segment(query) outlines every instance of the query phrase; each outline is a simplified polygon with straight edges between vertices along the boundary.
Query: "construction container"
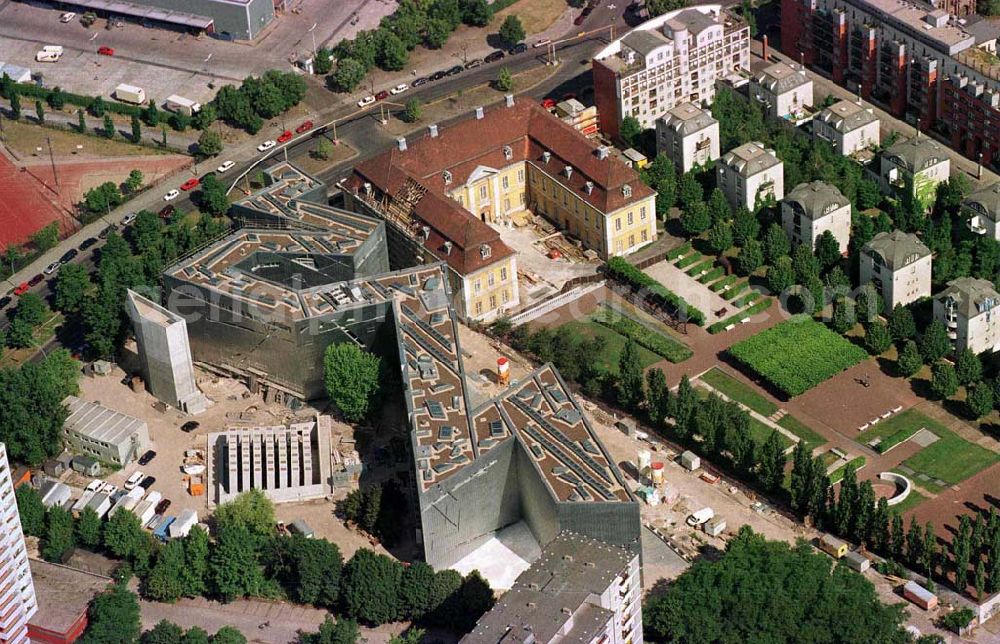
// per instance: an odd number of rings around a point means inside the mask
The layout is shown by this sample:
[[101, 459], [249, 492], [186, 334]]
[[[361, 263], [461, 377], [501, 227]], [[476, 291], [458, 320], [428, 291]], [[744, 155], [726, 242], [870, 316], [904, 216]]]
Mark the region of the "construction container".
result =
[[636, 424], [634, 420], [627, 418], [623, 418], [615, 421], [615, 427], [628, 437], [636, 437]]
[[170, 526], [177, 518], [173, 516], [168, 516], [160, 520], [153, 531], [154, 536], [162, 541], [166, 541], [168, 538], [168, 531]]
[[114, 91], [114, 98], [120, 101], [138, 105], [143, 105], [146, 101], [146, 96], [143, 88], [126, 84], [119, 84]]
[[94, 478], [100, 474], [101, 467], [99, 462], [95, 459], [87, 456], [77, 455], [72, 458], [71, 463], [71, 468], [75, 471]]
[[190, 476], [188, 482], [188, 491], [191, 496], [203, 496], [205, 492], [204, 480], [202, 476]]
[[626, 163], [636, 170], [640, 170], [648, 165], [648, 158], [640, 152], [632, 148], [627, 148], [622, 155]]
[[71, 510], [74, 515], [82, 511], [88, 504], [95, 495], [96, 491], [85, 491], [81, 497], [74, 503]]
[[201, 110], [201, 105], [195, 101], [179, 95], [172, 95], [167, 97], [164, 104], [166, 110], [191, 116]]
[[499, 384], [506, 386], [509, 382], [510, 372], [509, 374], [510, 363], [509, 359], [503, 356], [502, 356], [497, 359], [497, 372]]
[[690, 471], [694, 471], [701, 468], [700, 457], [689, 450], [682, 453], [679, 458], [681, 466]]
[[660, 487], [664, 482], [664, 462], [653, 462], [650, 466], [652, 483], [654, 487]]
[[819, 545], [820, 549], [837, 559], [843, 558], [849, 552], [849, 547], [847, 543], [829, 534], [823, 534], [819, 540]]
[[703, 529], [705, 533], [716, 538], [726, 530], [726, 522], [724, 518], [716, 517], [703, 524]]
[[152, 520], [155, 515], [155, 503], [148, 501], [141, 501], [134, 507], [133, 511], [139, 520], [141, 525], [145, 527]]
[[68, 486], [57, 481], [45, 481], [42, 485], [40, 490], [41, 500], [44, 508], [61, 507], [71, 498], [72, 491]]
[[100, 491], [94, 495], [86, 505], [85, 507], [93, 510], [97, 514], [99, 518], [104, 518], [112, 507], [113, 503], [109, 495]]
[[932, 610], [938, 607], [938, 597], [914, 581], [908, 581], [903, 588], [903, 596], [916, 605], [926, 610]]
[[307, 538], [313, 538], [315, 534], [313, 529], [302, 519], [297, 519], [291, 523], [290, 530]]
[[169, 525], [168, 530], [170, 539], [181, 538], [187, 535], [190, 531], [198, 522], [198, 516], [196, 511], [188, 509], [182, 511], [175, 521]]
[[869, 558], [857, 551], [850, 551], [845, 556], [844, 560], [848, 567], [858, 572], [863, 573], [869, 569], [871, 564]]

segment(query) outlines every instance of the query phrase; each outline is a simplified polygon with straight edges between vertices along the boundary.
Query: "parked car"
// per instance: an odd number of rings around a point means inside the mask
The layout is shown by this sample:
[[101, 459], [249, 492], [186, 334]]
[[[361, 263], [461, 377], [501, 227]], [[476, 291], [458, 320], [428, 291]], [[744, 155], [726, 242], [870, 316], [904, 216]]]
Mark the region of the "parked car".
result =
[[118, 486], [108, 482], [105, 482], [103, 486], [100, 490], [100, 492], [105, 493], [110, 497], [114, 494], [119, 490]]
[[137, 217], [136, 213], [128, 213], [122, 218], [121, 223], [124, 227], [130, 225], [135, 221]]
[[79, 250], [83, 251], [88, 249], [97, 243], [98, 239], [92, 237], [84, 240], [79, 246]]
[[197, 178], [191, 178], [186, 181], [180, 186], [180, 190], [185, 191], [189, 191], [195, 188], [200, 184], [200, 180]]
[[147, 491], [148, 491], [156, 481], [156, 478], [152, 476], [147, 476], [137, 485]]
[[235, 162], [231, 161], [226, 161], [217, 168], [215, 172], [222, 174], [233, 168], [235, 166]]
[[77, 249], [71, 249], [64, 253], [60, 259], [60, 263], [68, 263], [73, 259], [78, 256], [79, 252]]
[[705, 507], [690, 515], [686, 521], [689, 526], [696, 527], [706, 523], [714, 517], [714, 511], [709, 507]]
[[28, 282], [23, 282], [14, 289], [13, 293], [18, 296], [22, 295], [29, 290], [30, 286]]
[[505, 52], [500, 50], [496, 50], [485, 57], [484, 60], [485, 63], [492, 63], [501, 60], [505, 57]]
[[168, 499], [164, 499], [159, 502], [155, 508], [155, 512], [158, 514], [163, 515], [170, 506], [172, 502]]
[[12, 299], [10, 296], [2, 296], [4, 297], [0, 297], [0, 310], [1, 310], [5, 308], [11, 303]]
[[267, 140], [256, 147], [259, 152], [265, 152], [273, 148], [277, 145], [276, 141], [272, 140]]
[[39, 284], [43, 281], [44, 277], [42, 274], [37, 274], [28, 281], [29, 286], [35, 286]]
[[194, 432], [201, 424], [197, 421], [188, 421], [181, 426], [181, 430], [186, 433]]
[[376, 100], [375, 96], [370, 95], [365, 97], [358, 101], [357, 105], [362, 108], [367, 106], [373, 104]]
[[383, 90], [374, 95], [374, 97], [377, 101], [381, 101], [386, 99], [389, 95], [388, 91]]
[[418, 87], [426, 84], [430, 80], [426, 77], [420, 77], [415, 79], [412, 83], [412, 87]]
[[100, 479], [94, 479], [86, 486], [85, 491], [88, 492], [95, 492], [102, 488], [104, 484], [104, 481]]
[[294, 134], [289, 130], [285, 130], [277, 139], [277, 143], [283, 144], [291, 140]]
[[524, 43], [519, 43], [508, 50], [508, 54], [513, 55], [520, 54], [528, 50], [528, 46]]
[[113, 48], [105, 46], [100, 46], [97, 53], [100, 55], [109, 56], [113, 56], [115, 52]]
[[145, 474], [142, 471], [138, 470], [131, 474], [127, 479], [124, 484], [124, 488], [126, 491], [130, 491], [139, 485], [140, 482], [145, 478]]
[[117, 227], [113, 224], [108, 226], [101, 231], [98, 236], [101, 239], [105, 239], [113, 232], [117, 232]]
[[447, 74], [445, 70], [439, 70], [431, 75], [429, 78], [430, 81], [435, 81], [443, 79]]
[[148, 450], [137, 460], [138, 464], [144, 466], [149, 464], [156, 456], [156, 452], [152, 450]]
[[465, 64], [463, 68], [467, 70], [476, 68], [482, 65], [484, 61], [481, 59], [473, 59]]
[[170, 201], [178, 197], [180, 193], [180, 191], [176, 189], [172, 189], [163, 196], [163, 201]]
[[60, 17], [60, 23], [68, 23], [72, 21], [76, 16], [76, 12], [64, 12]]
[[300, 134], [305, 132], [313, 128], [313, 122], [310, 120], [306, 120], [298, 126], [295, 130], [296, 133]]
[[45, 275], [51, 275], [57, 271], [61, 265], [61, 261], [55, 261], [48, 265], [43, 271]]
[[459, 74], [465, 69], [461, 65], [457, 65], [447, 70], [446, 75], [449, 76], [454, 76]]
[[580, 27], [588, 15], [584, 12], [582, 12], [574, 19], [573, 24]]
[[163, 219], [168, 219], [174, 215], [177, 209], [172, 205], [168, 205], [159, 211], [159, 217]]
[[393, 95], [397, 95], [406, 91], [411, 87], [406, 83], [401, 83], [390, 89], [390, 93]]

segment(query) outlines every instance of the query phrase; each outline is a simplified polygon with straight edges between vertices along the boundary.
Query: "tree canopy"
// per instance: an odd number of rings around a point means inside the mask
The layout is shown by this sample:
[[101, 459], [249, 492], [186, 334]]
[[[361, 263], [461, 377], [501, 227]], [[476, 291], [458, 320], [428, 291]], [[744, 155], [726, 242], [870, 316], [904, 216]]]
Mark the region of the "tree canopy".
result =
[[348, 342], [328, 345], [324, 358], [326, 390], [331, 399], [341, 411], [347, 420], [355, 422], [365, 419], [374, 407], [381, 390], [380, 381], [382, 361], [378, 356], [364, 351], [355, 344]]

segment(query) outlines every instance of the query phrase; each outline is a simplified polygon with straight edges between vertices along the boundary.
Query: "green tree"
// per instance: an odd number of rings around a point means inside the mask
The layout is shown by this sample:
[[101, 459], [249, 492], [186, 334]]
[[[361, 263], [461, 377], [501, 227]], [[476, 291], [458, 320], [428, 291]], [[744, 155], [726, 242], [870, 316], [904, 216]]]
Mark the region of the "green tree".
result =
[[217, 110], [214, 104], [210, 103], [203, 106], [192, 118], [192, 125], [197, 129], [202, 131], [207, 129], [217, 120], [218, 116]]
[[180, 540], [172, 540], [160, 551], [144, 585], [144, 596], [155, 601], [172, 603], [184, 595], [185, 587], [183, 578], [185, 562], [184, 543]]
[[183, 540], [185, 563], [182, 575], [184, 586], [183, 596], [194, 597], [203, 595], [207, 587], [208, 579], [210, 546], [208, 533], [201, 527], [195, 526]]
[[367, 549], [362, 548], [358, 550], [344, 568], [341, 593], [343, 605], [348, 615], [364, 623], [374, 626], [394, 621], [402, 615], [402, 606], [397, 589], [402, 579], [402, 566], [397, 562], [384, 555], [378, 555]]
[[298, 602], [320, 606], [334, 607], [338, 599], [340, 578], [343, 565], [343, 559], [338, 547], [325, 539], [310, 539], [300, 535], [290, 538], [289, 551], [291, 558], [290, 572], [294, 582], [292, 587], [293, 595]]
[[638, 346], [632, 338], [628, 338], [620, 355], [619, 362], [619, 372], [617, 388], [618, 402], [624, 409], [633, 411], [638, 409], [644, 400], [643, 385], [644, 381], [643, 370]]
[[333, 62], [332, 59], [332, 53], [329, 49], [321, 48], [316, 51], [314, 59], [313, 68], [315, 74], [321, 75], [325, 75], [331, 72]]
[[778, 258], [777, 262], [768, 268], [766, 278], [766, 283], [772, 294], [780, 294], [794, 284], [795, 276], [791, 258], [786, 256]]
[[633, 148], [637, 145], [643, 129], [638, 119], [632, 116], [626, 116], [622, 121], [619, 130], [619, 136], [623, 143], [628, 147]]
[[138, 115], [133, 114], [131, 117], [131, 136], [132, 142], [137, 144], [141, 142], [142, 125], [140, 119]]
[[221, 137], [215, 130], [209, 129], [204, 129], [200, 135], [197, 143], [198, 151], [201, 156], [208, 157], [215, 156], [219, 154], [223, 151], [224, 147]]
[[756, 215], [751, 212], [746, 208], [741, 206], [736, 212], [733, 217], [733, 230], [735, 243], [739, 246], [744, 247], [752, 240], [756, 241], [760, 233], [760, 223]]
[[363, 351], [352, 342], [328, 345], [324, 358], [326, 392], [349, 421], [356, 422], [365, 418], [371, 410], [378, 406], [374, 404], [380, 395], [380, 383], [381, 359], [377, 356]]
[[15, 496], [22, 529], [25, 535], [41, 537], [45, 534], [46, 518], [46, 509], [42, 503], [40, 493], [30, 485], [19, 485], [15, 491]]
[[356, 621], [348, 619], [339, 619], [335, 622], [328, 616], [316, 633], [303, 634], [299, 640], [299, 644], [354, 644], [360, 640], [360, 630]]
[[62, 563], [63, 558], [74, 545], [74, 528], [72, 515], [61, 507], [52, 507], [46, 515], [46, 531], [41, 543], [41, 555], [46, 561]]
[[376, 35], [376, 62], [379, 67], [386, 71], [399, 71], [406, 67], [408, 60], [408, 54], [406, 46], [398, 36], [390, 31], [385, 29], [379, 29]]
[[91, 104], [89, 110], [92, 115], [98, 118], [104, 117], [106, 113], [106, 105], [102, 97], [97, 96]]
[[743, 275], [749, 275], [758, 269], [763, 263], [764, 259], [763, 252], [763, 248], [760, 242], [755, 239], [749, 239], [741, 249], [735, 260], [735, 265], [737, 272]]
[[448, 22], [438, 19], [432, 18], [427, 21], [424, 34], [424, 44], [429, 49], [440, 49], [447, 41], [452, 32], [452, 29]]
[[12, 116], [14, 121], [20, 120], [22, 113], [22, 108], [20, 94], [17, 90], [15, 90], [8, 93]]
[[141, 632], [140, 611], [137, 597], [122, 584], [115, 583], [107, 590], [92, 598], [88, 611], [88, 626], [80, 640], [81, 644], [126, 644], [138, 641]]
[[919, 351], [915, 342], [911, 340], [907, 340], [899, 354], [896, 364], [897, 371], [904, 377], [910, 377], [916, 374], [923, 365], [923, 361]]
[[336, 69], [331, 75], [327, 77], [327, 84], [333, 91], [345, 93], [353, 92], [360, 84], [366, 75], [367, 71], [364, 65], [356, 60], [348, 58], [338, 60]]
[[119, 510], [105, 523], [104, 536], [104, 545], [110, 553], [119, 558], [132, 562], [144, 554], [149, 545], [150, 536], [142, 528], [140, 521], [133, 512], [125, 510]]
[[707, 209], [707, 205], [703, 202], [698, 202], [683, 211], [680, 217], [681, 226], [688, 235], [696, 236], [708, 229], [711, 224], [711, 218]]
[[59, 232], [58, 225], [54, 222], [45, 226], [31, 235], [31, 239], [33, 244], [39, 251], [43, 252], [55, 247], [58, 243], [59, 239]]
[[46, 307], [44, 302], [38, 294], [29, 292], [22, 295], [19, 300], [15, 311], [14, 318], [19, 319], [31, 326], [36, 326], [44, 321], [46, 314]]
[[45, 120], [45, 111], [43, 102], [40, 100], [35, 100], [35, 107], [36, 117], [39, 124], [44, 124]]
[[948, 335], [947, 330], [942, 322], [938, 320], [933, 320], [927, 327], [920, 341], [919, 347], [925, 362], [932, 363], [939, 360], [952, 352], [952, 346]]
[[768, 228], [764, 237], [764, 255], [766, 264], [773, 266], [779, 258], [789, 255], [791, 247], [788, 237], [778, 224], [772, 223]]
[[729, 205], [722, 191], [718, 188], [714, 188], [711, 193], [707, 204], [709, 213], [712, 220], [713, 225], [717, 225], [721, 222], [727, 222], [731, 220], [733, 216]]
[[77, 520], [75, 528], [76, 540], [82, 546], [90, 550], [94, 550], [102, 544], [102, 529], [103, 525], [100, 517], [92, 508], [86, 507], [80, 514]]
[[468, 25], [478, 27], [486, 27], [492, 19], [493, 15], [493, 10], [487, 0], [460, 0], [462, 22]]
[[733, 239], [732, 226], [729, 222], [719, 220], [709, 231], [709, 235], [708, 240], [710, 249], [717, 254], [721, 254], [733, 245]]
[[180, 641], [181, 644], [210, 644], [210, 639], [208, 633], [200, 627], [196, 626], [186, 631]]
[[969, 348], [966, 348], [958, 353], [956, 360], [956, 373], [960, 384], [966, 386], [978, 381], [982, 380], [983, 366], [980, 357]]
[[654, 428], [659, 428], [671, 412], [672, 402], [670, 392], [664, 372], [658, 368], [649, 370], [646, 375], [647, 387], [647, 410]]
[[419, 121], [422, 117], [422, 104], [420, 100], [415, 98], [408, 101], [407, 102], [401, 119], [408, 123], [413, 123]]
[[114, 137], [116, 132], [115, 125], [110, 114], [105, 114], [103, 120], [103, 133], [106, 137], [110, 139]]
[[[182, 112], [174, 112], [168, 117], [169, 124], [175, 131], [184, 132], [189, 128], [192, 122], [192, 117]], [[269, 94], [276, 95], [277, 90], [272, 90]], [[283, 110], [279, 109], [273, 114], [275, 115]], [[276, 98], [275, 100], [281, 100]]]
[[807, 244], [800, 244], [795, 249], [792, 256], [794, 269], [797, 283], [802, 284], [806, 284], [811, 280], [819, 277], [820, 271], [820, 264], [813, 252]]
[[679, 202], [682, 208], [686, 210], [690, 209], [697, 204], [704, 202], [704, 194], [703, 187], [692, 170], [681, 175], [679, 183]]
[[255, 545], [257, 539], [243, 524], [221, 530], [209, 559], [209, 572], [210, 586], [214, 593], [226, 602], [245, 596], [255, 596], [261, 594], [266, 583], [258, 558], [258, 554]]
[[202, 211], [213, 216], [222, 216], [228, 212], [230, 204], [228, 195], [226, 193], [226, 186], [213, 174], [209, 174], [200, 185], [200, 197], [199, 206]]
[[147, 107], [143, 111], [142, 118], [147, 125], [154, 128], [160, 124], [161, 116], [159, 111], [154, 101], [151, 101]]
[[[860, 287], [855, 296], [855, 310], [858, 317], [859, 321], [866, 324], [870, 323], [878, 318], [880, 312], [883, 308], [883, 302], [881, 296], [875, 289], [871, 282]], [[890, 338], [892, 338], [892, 333], [890, 329]]]
[[113, 182], [107, 182], [87, 191], [84, 196], [84, 207], [90, 212], [94, 214], [106, 214], [112, 209], [121, 204], [124, 200], [118, 185]]
[[163, 618], [152, 629], [143, 633], [139, 640], [140, 644], [177, 644], [182, 639], [184, 632], [181, 627]]
[[954, 367], [949, 363], [942, 361], [933, 364], [932, 371], [931, 390], [938, 399], [946, 399], [954, 395], [957, 390], [959, 385]]
[[406, 618], [416, 621], [424, 617], [430, 609], [430, 602], [434, 579], [434, 571], [430, 566], [423, 562], [418, 561], [403, 569], [399, 590], [399, 594], [403, 613]]
[[874, 320], [866, 326], [866, 330], [864, 342], [866, 350], [873, 355], [879, 355], [888, 350], [892, 343], [892, 339], [888, 329], [887, 325], [880, 320]]
[[125, 189], [130, 193], [136, 193], [142, 185], [144, 180], [143, 173], [138, 169], [132, 169], [130, 172], [125, 182]]
[[992, 411], [994, 402], [994, 394], [992, 386], [984, 382], [979, 381], [967, 387], [968, 393], [965, 401], [967, 412], [970, 418], [978, 420]]
[[853, 307], [847, 297], [841, 297], [834, 300], [833, 305], [833, 315], [831, 323], [831, 327], [838, 333], [845, 334], [853, 328], [855, 321]]
[[258, 537], [267, 537], [273, 534], [275, 528], [274, 507], [272, 502], [260, 489], [251, 489], [241, 493], [231, 500], [218, 506], [214, 515], [216, 525], [219, 532], [223, 532], [230, 529], [241, 528]]
[[318, 137], [316, 144], [311, 152], [311, 156], [321, 160], [329, 160], [333, 153], [334, 149], [333, 145], [326, 137]]
[[495, 82], [495, 85], [498, 90], [506, 92], [512, 90], [514, 86], [514, 82], [513, 77], [509, 69], [505, 66], [499, 69], [497, 78]]
[[840, 246], [839, 243], [830, 230], [826, 230], [817, 240], [815, 252], [817, 259], [824, 270], [829, 269], [838, 263], [841, 258]]
[[510, 47], [520, 43], [525, 37], [525, 31], [519, 18], [513, 14], [509, 14], [504, 20], [499, 29], [498, 34], [501, 42]]
[[78, 122], [77, 126], [79, 133], [83, 134], [87, 131], [84, 110], [81, 108], [77, 110]]
[[65, 94], [60, 87], [56, 86], [49, 95], [47, 99], [48, 104], [53, 110], [60, 111], [65, 107]]
[[909, 308], [898, 303], [893, 309], [889, 318], [889, 328], [895, 342], [899, 342], [905, 340], [913, 339], [916, 335], [916, 325], [912, 313]]
[[767, 492], [775, 490], [782, 484], [785, 461], [784, 449], [776, 430], [772, 430], [761, 449], [760, 462], [758, 475], [762, 485]]
[[231, 626], [223, 626], [214, 634], [211, 640], [211, 644], [247, 644], [247, 638], [238, 630]]
[[494, 594], [488, 583], [477, 570], [472, 570], [464, 579], [462, 585], [457, 594], [458, 611], [455, 616], [457, 624], [462, 632], [471, 631], [480, 617], [492, 608], [495, 603]]

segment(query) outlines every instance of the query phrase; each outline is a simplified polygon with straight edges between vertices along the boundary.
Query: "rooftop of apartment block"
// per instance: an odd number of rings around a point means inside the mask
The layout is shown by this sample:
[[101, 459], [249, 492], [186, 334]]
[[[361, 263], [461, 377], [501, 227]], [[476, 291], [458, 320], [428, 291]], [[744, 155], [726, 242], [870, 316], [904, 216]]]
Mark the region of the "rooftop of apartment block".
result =
[[969, 194], [963, 202], [963, 205], [988, 216], [994, 221], [1000, 220], [1000, 182], [996, 182]]
[[917, 136], [909, 139], [898, 141], [887, 148], [884, 154], [885, 158], [903, 167], [911, 173], [920, 172], [948, 159], [948, 153], [940, 143], [928, 137]]
[[875, 235], [862, 249], [863, 253], [871, 256], [878, 255], [884, 265], [891, 270], [899, 269], [931, 254], [930, 249], [920, 241], [916, 235], [898, 230], [890, 232], [881, 232]]
[[791, 192], [786, 195], [783, 201], [792, 204], [796, 204], [803, 214], [812, 219], [816, 219], [845, 206], [849, 205], [849, 201], [835, 185], [822, 181], [817, 180], [811, 182], [798, 184]]
[[842, 100], [829, 106], [821, 111], [816, 118], [829, 125], [838, 132], [844, 134], [854, 131], [879, 120], [875, 115], [873, 111], [853, 101]]
[[920, 3], [907, 0], [843, 0], [849, 4], [854, 5], [863, 11], [885, 19], [890, 19], [897, 22], [903, 31], [945, 53], [952, 55], [976, 44], [976, 38], [965, 30], [961, 24], [954, 20], [945, 12]]
[[952, 302], [959, 313], [968, 318], [974, 317], [995, 307], [1000, 301], [1000, 297], [991, 281], [969, 277], [962, 277], [948, 282], [946, 288], [941, 291], [934, 296], [935, 300]]
[[704, 110], [689, 102], [685, 102], [675, 106], [661, 119], [665, 126], [676, 132], [681, 136], [685, 136], [696, 133], [718, 123], [708, 110]]
[[773, 151], [769, 150], [761, 142], [750, 142], [731, 150], [721, 157], [721, 162], [735, 171], [741, 176], [750, 177], [782, 164]]
[[765, 68], [756, 75], [756, 82], [776, 96], [796, 89], [812, 82], [800, 67], [787, 64], [783, 62], [779, 62]]

